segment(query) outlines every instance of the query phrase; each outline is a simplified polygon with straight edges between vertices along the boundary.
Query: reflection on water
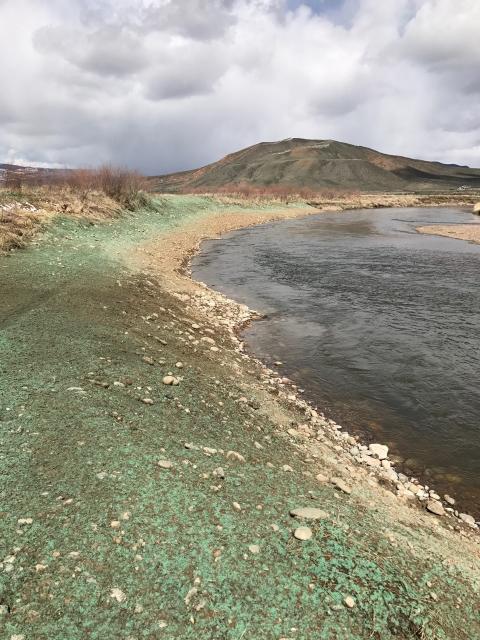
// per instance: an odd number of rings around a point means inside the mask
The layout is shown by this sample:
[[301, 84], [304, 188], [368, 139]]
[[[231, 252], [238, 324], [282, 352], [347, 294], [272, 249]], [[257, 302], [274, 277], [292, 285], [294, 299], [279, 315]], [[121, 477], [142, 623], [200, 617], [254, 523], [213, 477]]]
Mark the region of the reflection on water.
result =
[[456, 494], [474, 510], [480, 502], [480, 391], [478, 381], [480, 365], [480, 246], [445, 238], [417, 234], [415, 228], [424, 224], [478, 222], [478, 217], [455, 209], [385, 209], [326, 214], [237, 231], [218, 241], [207, 242], [192, 264], [194, 277], [268, 315], [268, 319], [254, 323], [244, 334], [248, 347], [269, 362], [280, 360], [285, 363], [284, 371], [306, 390], [308, 398], [344, 425], [389, 445], [413, 473], [432, 478], [436, 486]]

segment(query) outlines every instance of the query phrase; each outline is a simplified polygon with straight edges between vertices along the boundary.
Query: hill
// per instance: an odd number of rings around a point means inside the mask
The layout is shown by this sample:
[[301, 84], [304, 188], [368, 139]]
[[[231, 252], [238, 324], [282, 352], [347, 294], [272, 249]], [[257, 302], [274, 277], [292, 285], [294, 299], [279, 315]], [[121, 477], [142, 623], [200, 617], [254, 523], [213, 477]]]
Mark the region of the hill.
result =
[[0, 186], [4, 185], [7, 186], [9, 182], [13, 187], [15, 184], [30, 183], [42, 183], [47, 182], [54, 177], [55, 177], [66, 172], [62, 169], [42, 168], [23, 166], [12, 164], [4, 164], [0, 163]]
[[181, 172], [151, 178], [152, 189], [163, 192], [185, 192], [199, 190], [219, 190], [244, 183], [257, 187], [268, 186], [305, 187], [316, 190], [335, 189], [370, 192], [407, 191], [419, 192], [454, 189], [480, 188], [480, 170], [458, 165], [426, 161], [385, 154], [366, 147], [358, 146], [332, 140], [313, 140], [292, 138], [276, 142], [264, 142], [228, 155], [219, 161], [195, 170]]

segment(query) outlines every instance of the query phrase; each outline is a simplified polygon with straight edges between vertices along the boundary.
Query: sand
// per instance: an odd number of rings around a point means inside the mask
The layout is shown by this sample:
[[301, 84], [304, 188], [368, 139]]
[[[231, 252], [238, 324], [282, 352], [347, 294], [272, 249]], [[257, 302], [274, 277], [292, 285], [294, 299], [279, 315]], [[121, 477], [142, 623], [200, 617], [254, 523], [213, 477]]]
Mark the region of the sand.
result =
[[450, 238], [464, 240], [475, 243], [480, 243], [480, 219], [479, 223], [473, 224], [436, 225], [422, 226], [417, 228], [417, 232], [441, 236], [450, 237]]

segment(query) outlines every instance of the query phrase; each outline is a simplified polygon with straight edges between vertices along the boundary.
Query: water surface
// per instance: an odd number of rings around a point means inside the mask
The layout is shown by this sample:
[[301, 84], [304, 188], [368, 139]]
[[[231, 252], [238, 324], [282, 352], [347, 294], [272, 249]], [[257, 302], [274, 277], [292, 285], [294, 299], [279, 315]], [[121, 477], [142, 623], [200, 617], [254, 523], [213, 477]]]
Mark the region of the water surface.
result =
[[193, 263], [193, 277], [267, 315], [267, 319], [253, 323], [243, 335], [250, 350], [270, 363], [280, 359], [284, 364], [280, 369], [297, 382], [317, 406], [346, 427], [388, 445], [401, 458], [406, 469], [457, 497], [478, 516], [480, 500], [480, 305], [480, 246], [457, 240], [416, 233], [417, 225], [478, 222], [478, 217], [457, 209], [407, 209], [360, 210], [333, 214], [321, 214], [297, 220], [277, 222], [234, 232], [217, 241], [207, 241]]

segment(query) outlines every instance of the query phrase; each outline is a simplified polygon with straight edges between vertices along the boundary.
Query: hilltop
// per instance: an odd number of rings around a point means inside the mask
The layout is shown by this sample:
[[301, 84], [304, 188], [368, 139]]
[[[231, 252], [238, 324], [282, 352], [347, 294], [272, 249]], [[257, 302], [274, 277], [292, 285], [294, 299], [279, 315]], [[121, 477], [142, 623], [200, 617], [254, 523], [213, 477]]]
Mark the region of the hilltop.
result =
[[185, 192], [199, 190], [220, 190], [235, 185], [302, 187], [317, 190], [336, 189], [369, 192], [418, 192], [480, 188], [480, 170], [453, 164], [445, 164], [386, 154], [369, 148], [330, 140], [313, 140], [293, 138], [275, 142], [263, 142], [231, 154], [218, 161], [198, 169], [165, 175], [151, 178], [151, 189], [163, 192]]

